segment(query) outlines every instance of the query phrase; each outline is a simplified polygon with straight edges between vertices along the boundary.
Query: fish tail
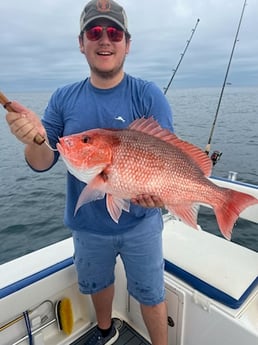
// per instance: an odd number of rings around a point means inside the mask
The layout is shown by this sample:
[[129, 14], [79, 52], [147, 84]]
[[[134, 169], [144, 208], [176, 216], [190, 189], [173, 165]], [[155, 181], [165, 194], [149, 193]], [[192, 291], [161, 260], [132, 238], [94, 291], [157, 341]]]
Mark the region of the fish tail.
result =
[[232, 231], [235, 224], [241, 212], [246, 208], [250, 206], [258, 203], [258, 199], [248, 194], [229, 189], [227, 189], [226, 192], [227, 196], [225, 201], [220, 203], [216, 206], [214, 206], [214, 210], [220, 230], [224, 237], [229, 240], [231, 239]]

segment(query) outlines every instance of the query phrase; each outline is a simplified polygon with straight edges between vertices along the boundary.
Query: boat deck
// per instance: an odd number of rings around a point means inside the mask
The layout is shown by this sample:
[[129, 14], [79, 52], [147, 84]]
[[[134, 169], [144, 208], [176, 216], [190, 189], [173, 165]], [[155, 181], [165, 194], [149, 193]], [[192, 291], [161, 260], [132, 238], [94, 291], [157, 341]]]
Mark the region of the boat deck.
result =
[[[119, 330], [119, 337], [115, 343], [113, 344], [116, 345], [150, 345], [150, 343], [138, 333], [127, 323], [118, 319], [114, 319], [115, 324], [116, 326]], [[84, 345], [90, 337], [91, 335], [95, 330], [96, 326], [95, 326], [74, 342], [69, 345]]]

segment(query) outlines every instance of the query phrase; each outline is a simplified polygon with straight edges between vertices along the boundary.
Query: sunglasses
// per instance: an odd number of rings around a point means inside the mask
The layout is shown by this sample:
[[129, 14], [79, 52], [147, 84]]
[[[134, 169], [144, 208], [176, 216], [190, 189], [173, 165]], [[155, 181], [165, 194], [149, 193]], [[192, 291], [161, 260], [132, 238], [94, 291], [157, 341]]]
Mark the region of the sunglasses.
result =
[[103, 33], [105, 30], [110, 41], [114, 42], [118, 42], [122, 41], [124, 35], [124, 31], [111, 26], [106, 27], [100, 26], [98, 25], [85, 30], [87, 39], [91, 41], [96, 41], [100, 39], [103, 35]]

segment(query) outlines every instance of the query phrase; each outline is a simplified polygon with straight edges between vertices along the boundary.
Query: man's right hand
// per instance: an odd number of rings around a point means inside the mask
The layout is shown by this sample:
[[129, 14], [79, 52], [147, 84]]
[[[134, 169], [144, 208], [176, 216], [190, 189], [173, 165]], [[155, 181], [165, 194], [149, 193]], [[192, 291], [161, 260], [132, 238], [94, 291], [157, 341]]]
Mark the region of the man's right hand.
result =
[[6, 119], [11, 131], [16, 137], [19, 140], [25, 144], [30, 144], [35, 143], [34, 139], [37, 134], [40, 134], [44, 138], [46, 138], [46, 132], [37, 114], [15, 101], [10, 104], [15, 112], [7, 112]]

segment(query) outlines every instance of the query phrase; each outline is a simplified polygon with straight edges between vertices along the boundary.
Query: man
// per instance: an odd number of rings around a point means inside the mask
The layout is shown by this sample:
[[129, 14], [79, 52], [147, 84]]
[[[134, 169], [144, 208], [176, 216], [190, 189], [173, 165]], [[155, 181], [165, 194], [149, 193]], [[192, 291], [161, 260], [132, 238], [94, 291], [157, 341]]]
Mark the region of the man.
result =
[[[37, 171], [45, 171], [52, 167], [58, 159], [58, 153], [52, 151], [45, 145], [37, 145], [33, 140], [37, 133], [41, 134], [54, 148], [60, 137], [94, 128], [126, 128], [134, 120], [143, 116], [154, 116], [161, 126], [172, 130], [172, 117], [169, 105], [161, 91], [152, 83], [126, 75], [123, 69], [125, 59], [130, 47], [130, 35], [128, 31], [126, 14], [121, 6], [113, 1], [102, 1], [92, 0], [85, 7], [81, 15], [79, 41], [80, 51], [86, 58], [90, 68], [90, 77], [82, 81], [58, 89], [51, 98], [41, 123], [36, 114], [16, 103], [12, 104], [18, 113], [9, 112], [6, 117], [12, 132], [25, 145], [25, 157], [31, 168]], [[112, 323], [112, 304], [114, 293], [114, 268], [117, 255], [121, 255], [126, 273], [129, 293], [137, 299], [141, 305], [141, 311], [153, 345], [167, 345], [167, 313], [164, 292], [162, 241], [161, 237], [163, 224], [159, 207], [163, 206], [160, 200], [154, 196], [141, 195], [131, 201], [130, 212], [123, 212], [118, 224], [113, 221], [107, 212], [104, 199], [86, 204], [74, 215], [75, 206], [84, 184], [68, 173], [67, 178], [67, 194], [64, 221], [72, 232], [75, 251], [75, 265], [77, 270], [79, 287], [82, 293], [91, 294], [96, 313], [97, 329], [87, 344], [98, 345], [113, 344], [119, 336], [118, 331]]]

